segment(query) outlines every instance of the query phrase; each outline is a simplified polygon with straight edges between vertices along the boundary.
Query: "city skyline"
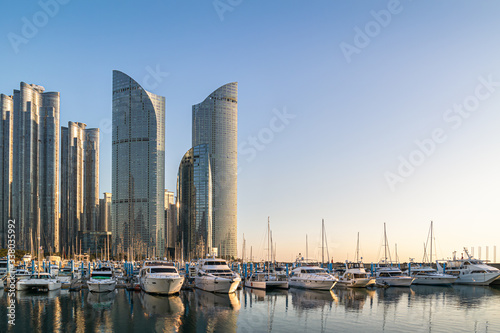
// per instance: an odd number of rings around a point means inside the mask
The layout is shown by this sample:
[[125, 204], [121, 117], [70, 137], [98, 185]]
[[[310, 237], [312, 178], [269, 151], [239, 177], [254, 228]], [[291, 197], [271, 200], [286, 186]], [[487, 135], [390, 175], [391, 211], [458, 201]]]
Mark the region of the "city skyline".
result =
[[[21, 81], [38, 84], [61, 93], [61, 124], [78, 120], [101, 130], [100, 192], [111, 192], [112, 121], [111, 72], [116, 67], [139, 81], [144, 88], [167, 99], [165, 188], [174, 190], [179, 161], [191, 147], [191, 106], [226, 82], [239, 81], [238, 136], [238, 254], [244, 232], [248, 251], [253, 245], [254, 257], [265, 257], [263, 241], [269, 215], [279, 260], [293, 260], [299, 252], [305, 253], [305, 234], [309, 240], [309, 253], [314, 254], [320, 242], [321, 218], [325, 219], [329, 247], [335, 261], [354, 257], [357, 231], [366, 261], [377, 261], [385, 221], [392, 250], [396, 242], [401, 260], [421, 256], [429, 222], [434, 220], [439, 257], [446, 257], [466, 246], [495, 246], [499, 225], [498, 195], [500, 158], [498, 152], [498, 94], [500, 46], [495, 45], [499, 4], [488, 2], [402, 2], [380, 1], [296, 3], [292, 6], [280, 1], [274, 3], [242, 2], [221, 13], [210, 3], [189, 4], [169, 2], [141, 9], [143, 15], [137, 15], [137, 5], [128, 2], [120, 5], [100, 4], [99, 10], [74, 1], [61, 6], [49, 22], [27, 37], [23, 36], [24, 19], [32, 23], [34, 14], [44, 10], [37, 4], [10, 4], [3, 18], [0, 92], [8, 95]], [[8, 37], [11, 32], [27, 40], [14, 47]]]

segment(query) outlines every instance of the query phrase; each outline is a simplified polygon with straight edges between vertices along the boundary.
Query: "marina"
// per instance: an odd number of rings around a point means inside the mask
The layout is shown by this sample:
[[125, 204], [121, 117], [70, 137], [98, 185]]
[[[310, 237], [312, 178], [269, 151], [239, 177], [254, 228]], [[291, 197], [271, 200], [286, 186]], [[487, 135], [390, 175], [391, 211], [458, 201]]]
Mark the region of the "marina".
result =
[[[500, 320], [496, 314], [500, 311], [500, 288], [479, 286], [455, 285], [446, 287], [413, 285], [408, 288], [334, 288], [329, 291], [323, 291], [292, 288], [288, 290], [279, 289], [270, 291], [246, 288], [230, 294], [212, 293], [197, 289], [185, 290], [174, 296], [158, 296], [139, 291], [130, 291], [119, 289], [109, 293], [92, 293], [87, 290], [73, 292], [63, 289], [45, 293], [17, 292], [15, 296], [16, 311], [18, 318], [15, 326], [7, 326], [7, 321], [0, 321], [0, 332], [56, 331], [132, 331], [181, 332], [209, 330], [215, 332], [267, 332], [300, 331], [328, 332], [335, 331], [404, 332], [492, 332], [500, 330]], [[6, 292], [0, 290], [0, 316], [5, 317], [9, 298]]]

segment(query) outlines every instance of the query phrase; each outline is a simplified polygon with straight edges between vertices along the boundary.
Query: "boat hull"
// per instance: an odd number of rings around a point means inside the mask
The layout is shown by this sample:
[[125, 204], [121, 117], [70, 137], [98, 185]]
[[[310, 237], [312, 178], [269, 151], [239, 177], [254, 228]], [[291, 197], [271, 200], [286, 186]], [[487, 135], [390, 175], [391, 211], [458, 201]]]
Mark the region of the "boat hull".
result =
[[376, 284], [379, 286], [383, 286], [402, 287], [409, 287], [412, 283], [414, 279], [410, 277], [385, 277], [381, 278], [380, 277], [376, 278]]
[[416, 277], [412, 284], [419, 285], [450, 285], [454, 283], [457, 279], [456, 277], [439, 277], [441, 278], [435, 277], [428, 277], [422, 276], [424, 277]]
[[48, 291], [57, 290], [61, 288], [61, 282], [53, 282], [37, 281], [21, 280], [22, 281], [18, 281], [16, 285], [16, 289], [20, 291], [32, 290], [43, 291]]
[[113, 281], [101, 281], [95, 282], [91, 280], [87, 281], [88, 288], [90, 292], [95, 292], [99, 293], [104, 292], [109, 292], [115, 290], [116, 286], [116, 281], [112, 280]]
[[245, 287], [259, 289], [271, 290], [272, 289], [288, 289], [289, 287], [289, 282], [287, 281], [257, 281], [247, 280], [245, 283]]
[[334, 287], [337, 282], [338, 281], [325, 280], [327, 281], [316, 280], [318, 281], [310, 280], [304, 280], [299, 279], [295, 280], [290, 280], [289, 285], [293, 288], [305, 289], [318, 290], [330, 290]]
[[145, 277], [141, 279], [140, 285], [142, 289], [147, 293], [163, 295], [169, 295], [179, 293], [182, 287], [184, 281], [184, 277], [173, 277], [157, 278]]
[[376, 284], [376, 282], [374, 278], [361, 278], [357, 279], [354, 279], [345, 281], [341, 280], [337, 281], [337, 286], [347, 287], [356, 288], [365, 288]]
[[203, 277], [205, 276], [200, 277], [196, 276], [195, 279], [195, 287], [199, 289], [211, 292], [222, 293], [234, 293], [242, 279], [229, 279], [219, 278]]
[[491, 283], [499, 278], [500, 274], [500, 273], [473, 273], [469, 274], [465, 274], [461, 275], [456, 279], [455, 283], [458, 284], [476, 285], [483, 286], [487, 286], [491, 284]]

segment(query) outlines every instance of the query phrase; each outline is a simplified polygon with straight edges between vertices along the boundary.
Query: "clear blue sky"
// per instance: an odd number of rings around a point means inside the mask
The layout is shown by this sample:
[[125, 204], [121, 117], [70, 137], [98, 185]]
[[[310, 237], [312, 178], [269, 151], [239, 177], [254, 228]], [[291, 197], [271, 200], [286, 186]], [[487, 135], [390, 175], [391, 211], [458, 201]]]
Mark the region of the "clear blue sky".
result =
[[[191, 144], [191, 107], [224, 83], [239, 81], [239, 142], [246, 150], [239, 153], [238, 216], [239, 252], [243, 232], [257, 259], [263, 255], [267, 215], [270, 219], [279, 259], [293, 260], [296, 254], [305, 252], [305, 234], [309, 235], [309, 257], [319, 257], [321, 218], [325, 219], [330, 253], [335, 260], [353, 259], [358, 230], [365, 262], [378, 260], [384, 221], [387, 225], [392, 251], [396, 242], [401, 260], [420, 259], [430, 220], [434, 220], [439, 257], [445, 257], [465, 246], [483, 246], [482, 257], [498, 243], [500, 210], [500, 181], [499, 128], [500, 83], [499, 3], [492, 1], [401, 1], [398, 6], [389, 1], [279, 1], [221, 0], [214, 3], [227, 11], [219, 14], [211, 1], [71, 1], [60, 6], [54, 15], [45, 15], [37, 1], [4, 3], [0, 15], [0, 92], [10, 94], [22, 81], [43, 85], [47, 91], [61, 91], [61, 126], [75, 120], [101, 129], [100, 192], [111, 191], [111, 101], [112, 69], [122, 70], [142, 84], [149, 83], [150, 91], [167, 98], [166, 166], [166, 188], [174, 190], [178, 163]], [[272, 118], [285, 111], [294, 116], [283, 126]], [[412, 173], [400, 166], [400, 157], [417, 162]], [[158, 68], [163, 74], [158, 81], [147, 80], [148, 71]], [[426, 142], [435, 135], [438, 142], [419, 149], [415, 141]], [[37, 33], [24, 28], [25, 21], [39, 25]], [[251, 153], [252, 137], [260, 136], [258, 149]], [[13, 48], [12, 33], [26, 39]], [[454, 111], [454, 106], [466, 103], [468, 111]], [[393, 188], [385, 179], [392, 172]]]

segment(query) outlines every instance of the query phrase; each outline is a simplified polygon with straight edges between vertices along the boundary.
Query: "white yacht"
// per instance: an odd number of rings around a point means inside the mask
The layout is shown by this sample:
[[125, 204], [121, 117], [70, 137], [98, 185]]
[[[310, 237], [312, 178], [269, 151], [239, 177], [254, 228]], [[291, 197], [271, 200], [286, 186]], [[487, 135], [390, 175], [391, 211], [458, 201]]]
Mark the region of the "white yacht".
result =
[[467, 256], [467, 259], [455, 259], [445, 262], [444, 267], [438, 264], [438, 271], [451, 275], [457, 277], [455, 283], [460, 284], [466, 284], [487, 286], [500, 277], [500, 270], [494, 267], [488, 265], [481, 261], [482, 260], [472, 258], [466, 249], [464, 249]]
[[339, 286], [359, 288], [363, 288], [374, 285], [376, 282], [374, 277], [367, 273], [362, 262], [347, 262], [346, 260], [345, 268], [338, 276], [338, 281], [337, 285]]
[[415, 267], [412, 265], [405, 273], [410, 276], [415, 278], [412, 284], [421, 285], [449, 285], [453, 283], [457, 280], [457, 276], [450, 275], [437, 272], [437, 270], [429, 266]]
[[48, 273], [35, 273], [29, 277], [31, 278], [19, 280], [16, 284], [16, 289], [20, 291], [29, 290], [48, 291], [57, 290], [61, 288], [61, 283], [59, 280]]
[[62, 284], [70, 284], [73, 278], [77, 278], [76, 275], [76, 269], [73, 273], [71, 270], [71, 267], [69, 266], [64, 266], [58, 273], [58, 277]]
[[26, 269], [25, 269], [20, 268], [16, 270], [14, 274], [17, 281], [26, 279], [30, 278], [31, 275], [29, 271]]
[[289, 278], [289, 283], [290, 287], [307, 289], [322, 290], [331, 290], [338, 280], [334, 276], [330, 274], [324, 269], [317, 266], [302, 266], [294, 269], [292, 271]]
[[382, 266], [378, 265], [376, 271], [376, 285], [384, 287], [392, 286], [399, 287], [408, 287], [411, 285], [415, 278], [403, 274], [401, 270], [397, 267], [392, 265]]
[[92, 271], [90, 278], [87, 282], [88, 288], [90, 292], [107, 292], [115, 290], [116, 286], [116, 281], [113, 276], [111, 268], [106, 267], [97, 268]]
[[141, 289], [148, 293], [169, 295], [179, 293], [184, 281], [184, 277], [180, 276], [174, 264], [166, 261], [146, 261], [140, 271], [139, 276], [139, 282]]
[[213, 258], [208, 258], [206, 259], [202, 259], [198, 261], [195, 279], [195, 287], [202, 290], [220, 293], [234, 293], [241, 281], [239, 274], [231, 271], [225, 260]]
[[270, 290], [268, 289], [288, 289], [289, 283], [287, 279], [275, 273], [271, 272], [255, 272], [248, 276], [245, 282], [245, 287]]

